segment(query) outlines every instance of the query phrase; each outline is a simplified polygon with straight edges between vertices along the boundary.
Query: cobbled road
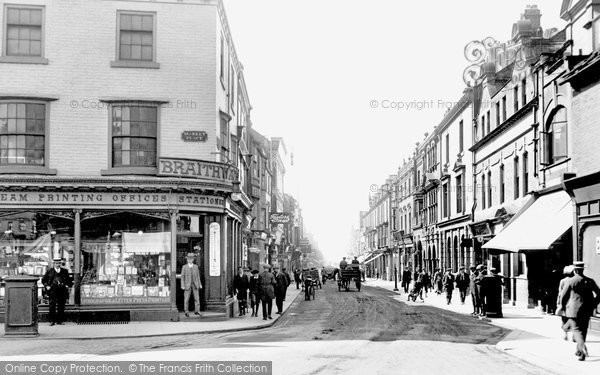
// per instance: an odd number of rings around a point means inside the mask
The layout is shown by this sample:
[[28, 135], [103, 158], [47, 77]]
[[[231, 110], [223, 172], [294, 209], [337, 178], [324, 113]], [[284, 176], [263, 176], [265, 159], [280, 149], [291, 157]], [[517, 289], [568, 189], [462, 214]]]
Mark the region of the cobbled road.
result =
[[[337, 284], [330, 282], [316, 292], [316, 300], [305, 301], [301, 294], [281, 318], [270, 328], [251, 331], [142, 338], [86, 340], [0, 340], [0, 354], [9, 356], [33, 354], [87, 354], [110, 355], [129, 353], [204, 348], [236, 348], [240, 345], [259, 346], [268, 343], [317, 342], [355, 340], [367, 340], [373, 342], [389, 342], [396, 341], [415, 342], [414, 347], [418, 347], [417, 341], [432, 341], [431, 350], [435, 355], [435, 342], [455, 343], [476, 345], [473, 351], [486, 360], [486, 366], [499, 366], [508, 373], [525, 374], [543, 374], [547, 373], [498, 351], [494, 345], [506, 335], [508, 331], [473, 318], [425, 305], [408, 305], [403, 303], [405, 296], [399, 296], [383, 289], [363, 286], [361, 293], [355, 290], [338, 292]], [[451, 354], [440, 353], [440, 361]], [[454, 358], [453, 361], [464, 361], [464, 358]], [[262, 319], [248, 316], [244, 319]]]

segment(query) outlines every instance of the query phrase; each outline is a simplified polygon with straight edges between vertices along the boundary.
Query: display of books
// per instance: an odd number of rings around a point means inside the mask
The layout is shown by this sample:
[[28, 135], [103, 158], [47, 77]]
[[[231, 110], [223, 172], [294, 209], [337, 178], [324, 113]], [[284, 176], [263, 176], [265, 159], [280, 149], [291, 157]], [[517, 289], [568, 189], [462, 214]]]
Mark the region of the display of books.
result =
[[132, 296], [132, 287], [130, 286], [125, 286], [123, 290], [123, 295], [128, 297], [131, 296]]
[[105, 285], [98, 285], [96, 289], [97, 291], [97, 297], [100, 298], [105, 298], [107, 295], [107, 291], [108, 287]]
[[148, 296], [151, 297], [157, 297], [159, 295], [158, 292], [158, 287], [149, 287], [147, 288], [148, 292]]
[[106, 296], [110, 298], [115, 296], [115, 288], [112, 286], [108, 287], [107, 286], [106, 295]]
[[97, 284], [96, 286], [95, 284], [90, 286], [90, 294], [92, 298], [98, 297], [97, 288]]
[[132, 296], [143, 296], [144, 294], [144, 286], [142, 285], [134, 285], [136, 286], [132, 286]]
[[91, 286], [89, 285], [82, 285], [81, 290], [81, 292], [83, 296], [88, 298], [91, 297]]

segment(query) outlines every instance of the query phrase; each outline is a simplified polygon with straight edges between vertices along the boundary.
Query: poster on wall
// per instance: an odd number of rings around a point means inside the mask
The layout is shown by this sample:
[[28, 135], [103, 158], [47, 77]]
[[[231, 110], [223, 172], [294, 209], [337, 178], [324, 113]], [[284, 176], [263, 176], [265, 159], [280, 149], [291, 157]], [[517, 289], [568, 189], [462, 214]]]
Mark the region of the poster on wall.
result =
[[212, 222], [209, 227], [209, 276], [221, 276], [220, 263], [220, 224], [216, 222]]

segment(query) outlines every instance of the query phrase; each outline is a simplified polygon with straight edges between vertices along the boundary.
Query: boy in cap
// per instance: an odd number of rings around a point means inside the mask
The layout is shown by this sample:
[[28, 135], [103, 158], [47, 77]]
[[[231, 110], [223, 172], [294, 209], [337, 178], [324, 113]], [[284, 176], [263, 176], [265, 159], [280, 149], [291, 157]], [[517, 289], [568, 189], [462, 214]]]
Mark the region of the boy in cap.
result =
[[259, 270], [251, 270], [251, 276], [249, 282], [249, 287], [250, 301], [252, 312], [252, 317], [257, 317], [259, 306], [260, 296], [258, 286], [259, 274]]

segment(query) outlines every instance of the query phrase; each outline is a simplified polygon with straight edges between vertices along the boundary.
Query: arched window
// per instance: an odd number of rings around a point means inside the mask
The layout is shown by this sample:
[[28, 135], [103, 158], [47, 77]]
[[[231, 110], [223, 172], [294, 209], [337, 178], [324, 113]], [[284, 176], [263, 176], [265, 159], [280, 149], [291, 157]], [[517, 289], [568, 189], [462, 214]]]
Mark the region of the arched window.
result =
[[545, 140], [547, 160], [548, 164], [553, 164], [567, 158], [568, 145], [567, 113], [565, 107], [560, 107], [549, 119], [546, 129], [546, 138]]

